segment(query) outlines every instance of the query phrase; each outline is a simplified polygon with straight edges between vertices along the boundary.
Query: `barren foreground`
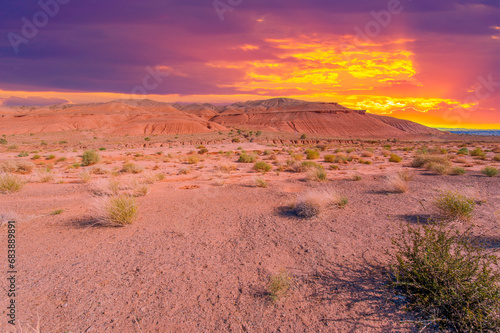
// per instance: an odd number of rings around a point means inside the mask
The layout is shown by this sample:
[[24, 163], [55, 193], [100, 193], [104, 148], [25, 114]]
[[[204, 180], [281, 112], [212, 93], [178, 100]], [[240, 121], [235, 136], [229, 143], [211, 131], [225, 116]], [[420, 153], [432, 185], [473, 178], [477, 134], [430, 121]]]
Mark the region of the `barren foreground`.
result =
[[[119, 149], [109, 143], [97, 142], [82, 147], [50, 142], [36, 147], [25, 137], [13, 147], [0, 146], [0, 162], [29, 161], [36, 165], [31, 172], [19, 175], [27, 183], [19, 192], [0, 194], [2, 252], [5, 259], [7, 220], [16, 219], [17, 253], [17, 325], [14, 329], [6, 320], [6, 301], [2, 301], [1, 332], [29, 331], [53, 332], [413, 332], [416, 328], [412, 314], [404, 311], [405, 299], [394, 295], [387, 287], [391, 240], [399, 231], [402, 223], [419, 224], [438, 217], [439, 211], [432, 205], [435, 198], [442, 190], [456, 190], [472, 197], [479, 203], [470, 222], [454, 222], [459, 229], [473, 224], [474, 237], [492, 252], [500, 249], [500, 183], [498, 177], [488, 177], [479, 172], [486, 166], [498, 167], [498, 142], [472, 142], [467, 148], [481, 147], [485, 154], [482, 158], [456, 154], [463, 144], [455, 142], [354, 142], [314, 144], [225, 143], [198, 145], [176, 144], [147, 148], [138, 146]], [[137, 220], [123, 228], [100, 224], [93, 206], [115, 192], [133, 194], [138, 204]], [[318, 189], [334, 191], [348, 200], [344, 207], [333, 206], [323, 207], [317, 216], [307, 219], [298, 217], [292, 208], [300, 196]], [[464, 168], [464, 175], [443, 174], [422, 168], [410, 168], [409, 163], [424, 145], [433, 154], [447, 156], [453, 168]], [[290, 290], [279, 297], [270, 297], [269, 280], [278, 273], [289, 279]], [[83, 150], [102, 146], [100, 163], [90, 166], [80, 166]], [[412, 177], [403, 193], [398, 193], [386, 177], [403, 171]], [[317, 176], [318, 165], [301, 169], [297, 163], [306, 162], [305, 148], [316, 149], [320, 156], [309, 160], [323, 166], [327, 180]], [[254, 169], [254, 163], [237, 162], [243, 151], [270, 165], [272, 169], [264, 174]], [[389, 162], [391, 152], [402, 158], [402, 162]], [[0, 288], [7, 290], [7, 280], [2, 278]], [[325, 155], [334, 155], [334, 161], [326, 162]], [[2, 259], [2, 272], [7, 271], [6, 260]], [[123, 168], [130, 162], [138, 169]], [[16, 157], [26, 150], [29, 156]]]

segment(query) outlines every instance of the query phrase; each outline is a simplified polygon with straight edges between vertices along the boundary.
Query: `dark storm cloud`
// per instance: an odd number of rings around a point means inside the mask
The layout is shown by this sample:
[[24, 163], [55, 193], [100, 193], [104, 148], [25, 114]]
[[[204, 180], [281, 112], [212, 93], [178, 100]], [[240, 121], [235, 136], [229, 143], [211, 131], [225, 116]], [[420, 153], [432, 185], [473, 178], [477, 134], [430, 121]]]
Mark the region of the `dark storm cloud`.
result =
[[[277, 51], [265, 43], [265, 38], [284, 38], [313, 33], [341, 35], [353, 34], [356, 26], [362, 27], [373, 18], [369, 12], [386, 10], [389, 0], [340, 1], [324, 0], [244, 0], [232, 10], [223, 12], [224, 21], [221, 21], [212, 0], [150, 0], [146, 1], [130, 0], [60, 0], [57, 11], [37, 33], [25, 43], [19, 43], [17, 54], [9, 41], [9, 32], [22, 36], [23, 17], [30, 21], [43, 9], [37, 1], [3, 0], [0, 5], [0, 89], [51, 90], [80, 91], [99, 91], [127, 93], [147, 75], [146, 67], [167, 66], [173, 69], [171, 74], [152, 94], [231, 94], [235, 89], [220, 87], [237, 81], [245, 75], [244, 71], [212, 68], [205, 63], [220, 60], [276, 59]], [[498, 25], [499, 1], [461, 1], [401, 0], [404, 11], [388, 29], [388, 33], [404, 33], [414, 38], [429, 34], [471, 35], [486, 36], [493, 34], [492, 26]], [[259, 50], [243, 51], [237, 47], [245, 44], [259, 45]], [[266, 25], [259, 25], [256, 19], [264, 17]], [[54, 5], [56, 0], [41, 0]], [[227, 0], [219, 0], [227, 4]]]

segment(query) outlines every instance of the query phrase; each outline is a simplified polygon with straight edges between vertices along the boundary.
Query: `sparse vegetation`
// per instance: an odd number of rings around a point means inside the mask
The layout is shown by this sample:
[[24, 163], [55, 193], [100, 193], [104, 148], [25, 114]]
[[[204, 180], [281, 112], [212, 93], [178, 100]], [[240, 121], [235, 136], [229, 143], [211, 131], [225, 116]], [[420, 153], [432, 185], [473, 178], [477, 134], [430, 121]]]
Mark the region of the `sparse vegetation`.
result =
[[394, 248], [391, 283], [397, 292], [406, 296], [412, 310], [418, 313], [427, 320], [442, 329], [460, 332], [498, 332], [500, 328], [500, 275], [493, 267], [498, 263], [498, 259], [492, 255], [485, 254], [484, 250], [471, 244], [467, 239], [467, 234], [460, 234], [445, 230], [442, 225], [427, 225], [420, 228], [405, 227], [399, 239], [393, 239]]
[[304, 218], [311, 218], [320, 214], [321, 211], [332, 206], [343, 207], [347, 204], [348, 199], [340, 194], [332, 188], [325, 188], [323, 189], [318, 189], [309, 191], [302, 195], [297, 198], [297, 202], [294, 207], [294, 211], [297, 216]]
[[475, 200], [465, 195], [459, 193], [455, 191], [445, 191], [440, 194], [437, 198], [434, 203], [439, 210], [447, 217], [462, 220], [466, 220], [470, 219], [474, 210], [475, 206]]
[[309, 179], [313, 180], [314, 181], [322, 182], [327, 180], [327, 173], [321, 168], [317, 168], [313, 170], [312, 169], [309, 175]]
[[128, 173], [136, 174], [141, 173], [144, 169], [145, 168], [141, 166], [134, 163], [127, 163], [125, 164], [124, 164], [121, 170], [121, 172]]
[[292, 277], [285, 271], [281, 271], [280, 273], [270, 276], [270, 280], [267, 288], [269, 296], [271, 300], [276, 301], [283, 297], [285, 297], [289, 291], [292, 285]]
[[0, 170], [4, 172], [23, 174], [30, 174], [33, 170], [35, 166], [32, 162], [28, 161], [21, 160], [17, 161], [8, 160], [3, 162], [0, 165]]
[[452, 169], [452, 174], [457, 175], [463, 175], [467, 172], [466, 171], [464, 168], [460, 167], [456, 167]]
[[85, 151], [82, 156], [82, 166], [88, 166], [96, 164], [100, 162], [100, 157], [99, 153], [93, 150], [87, 150], [89, 151]]
[[249, 155], [245, 153], [241, 153], [239, 157], [238, 162], [243, 163], [254, 163], [257, 157], [254, 155]]
[[390, 154], [389, 162], [391, 162], [398, 163], [402, 161], [402, 158], [399, 156], [395, 154]]
[[255, 186], [258, 187], [262, 188], [266, 188], [268, 187], [268, 183], [263, 179], [259, 177], [255, 179]]
[[320, 156], [319, 152], [316, 150], [310, 149], [306, 149], [305, 154], [306, 152], [306, 158], [309, 160], [318, 159]]
[[387, 177], [387, 181], [392, 191], [396, 192], [397, 193], [404, 193], [408, 191], [409, 187], [409, 178], [407, 177], [402, 173], [398, 173], [396, 174], [392, 174]]
[[0, 173], [0, 193], [9, 194], [9, 193], [13, 193], [19, 191], [23, 188], [26, 183], [21, 177], [10, 173]]
[[198, 155], [193, 155], [188, 157], [188, 164], [196, 164], [198, 163], [200, 159]]
[[481, 173], [489, 177], [494, 177], [498, 175], [499, 171], [497, 168], [489, 166], [488, 166], [481, 170]]
[[336, 156], [334, 155], [325, 155], [324, 157], [324, 161], [328, 163], [334, 163], [336, 158]]
[[265, 173], [271, 170], [272, 169], [271, 165], [265, 162], [261, 161], [254, 163], [254, 170], [260, 172]]
[[113, 195], [109, 197], [102, 198], [102, 200], [98, 200], [94, 208], [94, 213], [99, 220], [103, 223], [120, 226], [131, 224], [137, 216], [138, 210], [137, 204], [135, 199], [133, 196], [122, 194], [117, 195]]

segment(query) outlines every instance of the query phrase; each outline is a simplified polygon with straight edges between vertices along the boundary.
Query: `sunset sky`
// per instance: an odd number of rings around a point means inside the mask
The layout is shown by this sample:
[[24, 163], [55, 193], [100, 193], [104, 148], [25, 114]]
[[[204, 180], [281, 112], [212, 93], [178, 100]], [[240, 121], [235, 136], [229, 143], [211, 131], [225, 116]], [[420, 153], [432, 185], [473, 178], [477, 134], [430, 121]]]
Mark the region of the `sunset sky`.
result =
[[437, 127], [500, 129], [500, 2], [496, 0], [391, 0], [387, 1], [369, 0], [338, 1], [334, 0], [65, 0], [20, 1], [2, 0], [0, 7], [0, 105], [45, 105], [64, 102], [77, 103], [110, 101], [119, 98], [147, 98], [168, 102], [201, 102], [222, 103], [279, 97], [288, 97], [312, 101], [336, 102], [349, 107], [411, 120]]

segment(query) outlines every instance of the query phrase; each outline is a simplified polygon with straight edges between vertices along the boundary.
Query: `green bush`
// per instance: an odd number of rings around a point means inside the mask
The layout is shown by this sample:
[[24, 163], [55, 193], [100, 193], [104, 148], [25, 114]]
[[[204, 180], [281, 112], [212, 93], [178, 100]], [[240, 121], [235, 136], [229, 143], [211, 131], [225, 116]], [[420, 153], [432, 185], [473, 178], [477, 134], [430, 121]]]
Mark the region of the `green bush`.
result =
[[466, 220], [470, 219], [474, 210], [475, 206], [475, 200], [457, 192], [451, 191], [445, 191], [438, 196], [434, 203], [437, 208], [441, 210], [443, 214], [451, 218]]
[[405, 227], [399, 239], [392, 239], [394, 247], [391, 284], [397, 292], [406, 296], [411, 309], [438, 325], [441, 329], [459, 332], [498, 332], [500, 328], [500, 274], [492, 267], [498, 263], [498, 259], [492, 255], [488, 255], [481, 249], [471, 244], [467, 239], [468, 234], [453, 233], [444, 229], [443, 225], [427, 225], [421, 228]]
[[489, 177], [494, 177], [498, 175], [499, 171], [497, 168], [489, 166], [486, 166], [481, 172], [485, 175]]
[[457, 155], [469, 155], [469, 151], [468, 148], [464, 147], [460, 149], [459, 149], [457, 153]]
[[188, 157], [188, 164], [197, 164], [199, 161], [199, 156], [197, 155], [193, 155]]
[[128, 173], [136, 174], [140, 173], [145, 169], [141, 166], [133, 163], [127, 163], [123, 165], [121, 172]]
[[452, 173], [456, 175], [463, 175], [467, 172], [466, 171], [464, 168], [460, 167], [455, 167], [454, 169], [453, 167]]
[[243, 163], [254, 163], [257, 157], [254, 155], [249, 155], [245, 153], [241, 153], [239, 157], [238, 162]]
[[254, 163], [254, 170], [257, 171], [265, 173], [271, 170], [271, 165], [265, 162], [261, 161]]
[[309, 160], [318, 159], [320, 156], [319, 152], [315, 150], [311, 149], [306, 149], [305, 154], [306, 152], [306, 158]]
[[325, 155], [324, 157], [324, 161], [330, 163], [334, 163], [336, 158], [335, 155]]
[[390, 162], [398, 163], [402, 161], [402, 158], [399, 156], [395, 154], [391, 154], [389, 159], [389, 163]]
[[471, 156], [484, 157], [485, 155], [485, 154], [481, 148], [479, 147], [476, 148], [472, 151], [470, 153]]
[[8, 144], [8, 141], [4, 138], [0, 138], [0, 144], [4, 145]]
[[93, 150], [88, 150], [83, 153], [82, 160], [82, 165], [85, 166], [93, 165], [99, 163], [100, 159], [100, 157], [99, 153]]

